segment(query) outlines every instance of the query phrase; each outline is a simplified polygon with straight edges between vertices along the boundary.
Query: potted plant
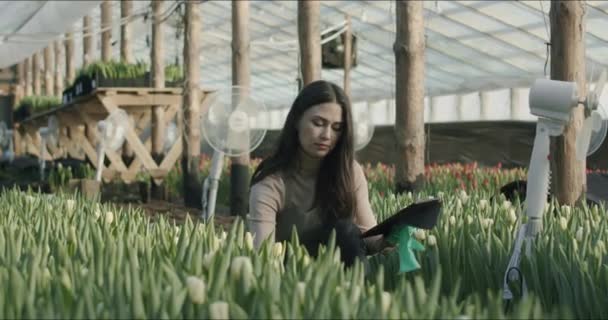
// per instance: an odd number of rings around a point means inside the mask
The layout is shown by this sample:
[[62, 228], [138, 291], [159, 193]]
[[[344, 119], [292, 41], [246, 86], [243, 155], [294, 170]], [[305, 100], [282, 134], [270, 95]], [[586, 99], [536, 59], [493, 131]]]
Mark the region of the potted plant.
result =
[[146, 87], [150, 84], [149, 77], [146, 76], [147, 64], [143, 62], [139, 62], [132, 64], [114, 61], [105, 62], [101, 61], [96, 61], [86, 66], [78, 72], [79, 76], [74, 83], [75, 91], [75, 96], [80, 96], [89, 94], [98, 87]]
[[27, 96], [22, 99], [20, 103], [15, 109], [13, 113], [13, 120], [16, 122], [20, 122], [30, 117], [39, 113], [44, 112], [53, 108], [58, 107], [62, 105], [61, 101], [58, 97], [52, 96]]

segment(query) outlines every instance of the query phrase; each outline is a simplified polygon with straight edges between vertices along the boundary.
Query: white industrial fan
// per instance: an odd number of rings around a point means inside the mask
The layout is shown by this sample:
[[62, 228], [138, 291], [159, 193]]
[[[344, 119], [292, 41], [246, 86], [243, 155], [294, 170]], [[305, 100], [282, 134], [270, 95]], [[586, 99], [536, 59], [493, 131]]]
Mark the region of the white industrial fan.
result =
[[39, 128], [39, 134], [41, 139], [40, 143], [39, 160], [40, 176], [40, 180], [43, 181], [44, 179], [44, 174], [46, 163], [44, 159], [46, 150], [48, 146], [58, 147], [59, 125], [58, 120], [56, 116], [50, 116], [48, 119], [47, 126]]
[[[165, 134], [163, 142], [163, 153], [167, 153], [171, 148], [176, 141], [178, 136], [178, 130], [176, 120], [171, 120], [167, 125], [165, 129]], [[139, 136], [141, 141], [145, 141], [151, 136], [152, 130], [152, 125], [147, 125]]]
[[585, 118], [582, 131], [577, 138], [576, 147], [577, 159], [581, 161], [598, 150], [606, 136], [608, 129], [608, 122], [604, 119], [608, 118], [608, 113], [600, 103], [600, 98], [607, 80], [607, 74], [605, 68], [601, 73], [597, 83], [593, 91], [590, 90], [590, 85], [591, 81], [588, 82], [588, 98], [583, 103], [585, 110]]
[[0, 121], [0, 146], [2, 149], [2, 158], [11, 162], [14, 160], [13, 134], [13, 130], [9, 129], [4, 121]]
[[355, 151], [359, 151], [366, 147], [372, 139], [374, 132], [375, 127], [372, 119], [372, 115], [371, 108], [368, 102], [363, 105], [353, 105], [353, 124], [354, 146]]
[[[549, 190], [550, 174], [550, 136], [558, 136], [562, 134], [565, 126], [569, 121], [571, 110], [579, 104], [583, 105], [585, 109], [585, 120], [576, 142], [577, 156], [582, 161], [588, 153], [596, 150], [601, 144], [605, 135], [606, 128], [602, 129], [602, 120], [601, 115], [598, 111], [600, 96], [606, 80], [606, 73], [604, 69], [593, 92], [589, 91], [586, 99], [582, 102], [578, 96], [576, 83], [543, 79], [536, 80], [530, 90], [529, 103], [532, 115], [538, 116], [536, 132], [528, 173], [527, 182], [525, 212], [528, 218], [527, 222], [521, 225], [518, 231], [513, 250], [503, 281], [503, 298], [508, 301], [514, 298], [509, 286], [509, 282], [520, 281], [522, 285], [523, 295], [527, 296], [527, 286], [519, 268], [521, 251], [524, 243], [526, 244], [526, 256], [530, 256], [531, 243], [542, 228], [542, 215], [544, 211]], [[594, 150], [590, 150], [590, 142], [594, 142], [592, 146]]]
[[98, 154], [96, 175], [94, 180], [101, 182], [106, 150], [116, 151], [122, 146], [125, 140], [125, 134], [129, 124], [129, 118], [127, 114], [124, 110], [117, 108], [112, 111], [104, 120], [98, 122], [97, 129], [97, 154]]
[[204, 180], [202, 198], [203, 217], [207, 219], [214, 215], [219, 181], [222, 172], [224, 156], [238, 156], [249, 153], [259, 146], [263, 140], [269, 123], [269, 115], [263, 102], [254, 95], [248, 87], [233, 86], [228, 88], [215, 92], [208, 98], [211, 99], [208, 109], [201, 116], [201, 131], [206, 141], [214, 150], [209, 176]]

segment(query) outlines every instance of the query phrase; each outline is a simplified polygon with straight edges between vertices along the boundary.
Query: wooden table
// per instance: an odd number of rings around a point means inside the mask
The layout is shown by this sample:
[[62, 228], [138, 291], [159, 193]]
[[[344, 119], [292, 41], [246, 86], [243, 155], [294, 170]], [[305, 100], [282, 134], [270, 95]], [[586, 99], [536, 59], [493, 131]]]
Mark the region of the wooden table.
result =
[[[109, 161], [109, 166], [103, 168], [103, 180], [108, 181], [119, 178], [128, 183], [134, 181], [138, 173], [143, 169], [153, 177], [156, 183], [160, 184], [182, 154], [181, 134], [182, 130], [181, 112], [182, 100], [182, 88], [167, 88], [163, 89], [145, 88], [113, 88], [98, 88], [88, 95], [76, 98], [71, 102], [62, 106], [30, 117], [15, 125], [15, 154], [27, 153], [40, 157], [40, 137], [38, 130], [47, 125], [49, 117], [56, 116], [59, 123], [59, 137], [57, 146], [47, 146], [44, 158], [49, 161], [69, 156], [81, 160], [88, 159], [96, 170], [97, 162], [96, 140], [97, 122], [104, 119], [114, 110], [118, 108], [125, 110], [134, 123], [126, 130], [125, 143], [129, 145], [134, 153], [134, 160], [127, 166], [119, 153], [106, 149], [106, 156]], [[143, 142], [139, 135], [151, 124], [152, 109], [156, 106], [163, 107], [165, 127], [176, 117], [178, 126], [177, 138], [171, 148], [158, 163], [151, 156], [151, 134]], [[211, 91], [201, 89], [201, 111], [205, 110], [208, 95]]]

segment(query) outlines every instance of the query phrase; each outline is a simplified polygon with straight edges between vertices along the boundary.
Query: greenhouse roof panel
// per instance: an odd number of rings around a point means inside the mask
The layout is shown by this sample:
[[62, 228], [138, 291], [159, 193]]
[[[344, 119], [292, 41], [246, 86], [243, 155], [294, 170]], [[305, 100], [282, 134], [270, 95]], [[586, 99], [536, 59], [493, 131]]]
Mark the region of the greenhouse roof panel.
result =
[[[550, 70], [548, 65], [546, 70], [550, 1], [424, 1], [424, 22], [426, 31], [425, 86], [427, 95], [442, 95], [526, 85]], [[354, 34], [358, 37], [358, 65], [350, 71], [352, 100], [394, 99], [395, 59], [393, 49], [396, 25], [395, 1], [322, 1], [320, 28], [324, 30], [342, 24], [346, 13], [350, 15]], [[272, 108], [282, 108], [290, 106], [297, 92], [298, 62], [297, 1], [282, 1], [254, 0], [250, 7], [250, 52], [251, 84]], [[201, 65], [201, 87], [218, 88], [231, 85], [231, 1], [205, 1], [200, 5], [201, 23], [200, 61]], [[606, 67], [608, 32], [608, 1], [587, 1], [586, 50], [589, 66]], [[164, 35], [166, 63], [183, 63], [183, 30], [177, 28], [180, 24], [179, 14], [174, 13], [166, 19]], [[139, 15], [133, 22], [133, 52], [137, 60], [150, 61], [151, 20]], [[95, 31], [99, 30], [100, 14], [99, 3], [75, 2], [88, 5], [88, 9], [77, 15], [53, 36], [58, 39], [70, 24], [75, 29], [75, 47], [77, 68], [82, 62], [82, 17], [86, 12], [93, 17]], [[20, 14], [0, 16], [0, 26], [6, 35], [23, 33], [16, 22], [37, 11], [35, 6], [26, 6], [20, 1], [0, 1], [0, 12], [6, 12], [3, 8], [13, 7]], [[120, 39], [120, 4], [116, 1], [113, 5], [113, 42]], [[343, 80], [343, 70], [322, 69], [322, 77], [340, 84]], [[149, 1], [134, 1], [133, 13], [144, 13], [150, 10]], [[39, 42], [21, 51], [21, 58], [28, 56], [47, 45]], [[176, 1], [164, 1], [164, 11], [178, 7]], [[96, 33], [94, 40], [98, 49], [102, 36]], [[0, 64], [11, 61], [0, 54]], [[48, 5], [51, 1], [37, 1], [38, 5]], [[0, 44], [0, 50], [5, 50], [6, 42]], [[119, 50], [117, 44], [113, 49], [116, 54]], [[97, 49], [94, 56], [101, 56]]]

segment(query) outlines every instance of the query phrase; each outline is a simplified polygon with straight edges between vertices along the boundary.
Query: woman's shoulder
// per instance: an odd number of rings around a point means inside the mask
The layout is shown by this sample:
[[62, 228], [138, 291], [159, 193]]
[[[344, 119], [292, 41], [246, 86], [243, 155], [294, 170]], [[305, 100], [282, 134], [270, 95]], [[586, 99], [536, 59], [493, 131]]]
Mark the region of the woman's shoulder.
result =
[[273, 173], [268, 175], [251, 186], [251, 193], [271, 193], [276, 194], [282, 196], [284, 193], [285, 186], [282, 174], [278, 173]]
[[359, 161], [354, 160], [353, 163], [353, 172], [355, 177], [364, 178], [365, 178], [365, 173], [362, 165], [357, 162]]
[[356, 190], [357, 189], [361, 186], [366, 184], [367, 183], [367, 179], [362, 165], [360, 165], [355, 159], [353, 162], [353, 178], [355, 186]]

